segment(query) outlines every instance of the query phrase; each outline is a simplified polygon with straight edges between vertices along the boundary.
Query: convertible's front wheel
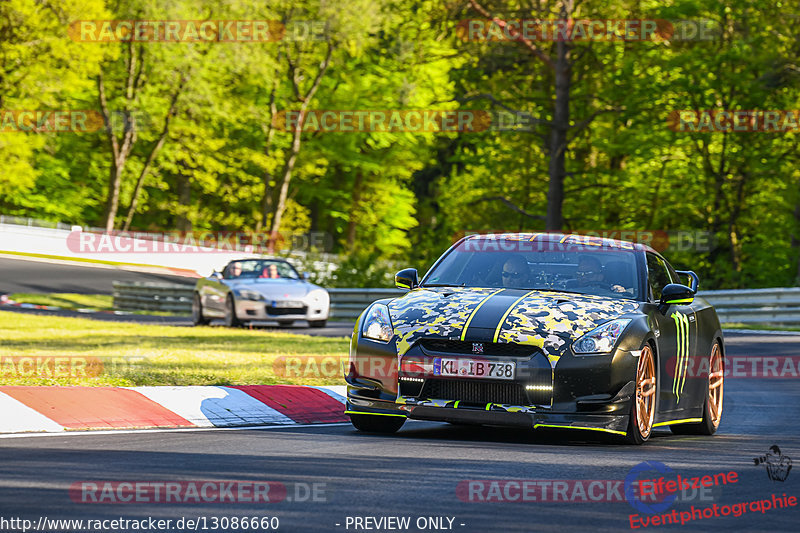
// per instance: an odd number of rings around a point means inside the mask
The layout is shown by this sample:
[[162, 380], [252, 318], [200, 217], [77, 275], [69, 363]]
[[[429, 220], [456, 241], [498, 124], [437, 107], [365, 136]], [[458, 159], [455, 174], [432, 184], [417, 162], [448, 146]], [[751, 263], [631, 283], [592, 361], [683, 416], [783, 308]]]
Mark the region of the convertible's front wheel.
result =
[[721, 419], [723, 404], [724, 380], [724, 362], [719, 342], [714, 342], [709, 359], [708, 386], [706, 390], [706, 399], [704, 405], [702, 420], [698, 423], [682, 424], [670, 426], [671, 431], [676, 434], [713, 435], [719, 426]]
[[194, 326], [207, 325], [209, 324], [210, 320], [204, 317], [202, 307], [201, 299], [199, 294], [195, 293], [193, 298], [192, 307], [192, 320]]
[[657, 384], [655, 366], [655, 358], [650, 344], [645, 344], [641, 351], [637, 366], [635, 393], [632, 400], [626, 439], [628, 443], [639, 445], [648, 439], [652, 431], [654, 417], [656, 405], [656, 394]]
[[355, 428], [362, 432], [391, 434], [396, 432], [402, 427], [405, 422], [406, 418], [399, 416], [384, 416], [353, 414], [349, 414], [351, 422]]
[[236, 314], [235, 303], [233, 297], [229, 294], [226, 300], [224, 322], [227, 327], [239, 327], [243, 324], [238, 318]]

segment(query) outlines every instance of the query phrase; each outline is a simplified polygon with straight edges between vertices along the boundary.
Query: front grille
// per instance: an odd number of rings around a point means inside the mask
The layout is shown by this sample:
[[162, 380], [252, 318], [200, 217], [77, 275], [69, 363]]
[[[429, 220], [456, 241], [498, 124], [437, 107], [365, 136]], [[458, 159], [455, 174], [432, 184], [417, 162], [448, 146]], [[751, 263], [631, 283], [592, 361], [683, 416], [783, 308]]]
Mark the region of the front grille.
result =
[[503, 356], [516, 357], [526, 357], [531, 355], [538, 350], [533, 346], [510, 343], [501, 343], [487, 342], [479, 343], [483, 345], [483, 350], [480, 354], [473, 351], [473, 342], [467, 341], [440, 339], [424, 339], [419, 342], [423, 349], [430, 352], [477, 355]]
[[270, 306], [266, 306], [266, 310], [267, 314], [275, 316], [284, 315], [305, 315], [308, 307], [290, 308], [277, 308]]
[[419, 397], [425, 399], [459, 400], [463, 402], [480, 404], [493, 403], [519, 405], [524, 405], [528, 404], [524, 389], [517, 383], [494, 382], [474, 380], [459, 380], [427, 379]]

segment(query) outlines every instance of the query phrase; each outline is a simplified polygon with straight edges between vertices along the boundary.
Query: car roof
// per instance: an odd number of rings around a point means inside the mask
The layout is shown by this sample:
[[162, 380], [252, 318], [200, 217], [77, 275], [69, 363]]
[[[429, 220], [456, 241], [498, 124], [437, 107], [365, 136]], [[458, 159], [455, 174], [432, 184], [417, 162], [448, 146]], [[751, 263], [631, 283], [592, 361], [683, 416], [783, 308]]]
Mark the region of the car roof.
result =
[[244, 261], [270, 261], [283, 262], [288, 263], [288, 261], [284, 259], [280, 258], [266, 257], [260, 257], [258, 258], [248, 258], [234, 259], [228, 262], [230, 263]]
[[509, 240], [539, 242], [547, 242], [563, 244], [583, 245], [592, 245], [613, 248], [622, 250], [655, 252], [655, 250], [646, 244], [590, 235], [553, 232], [523, 232], [521, 233], [497, 233], [475, 234], [464, 237], [461, 241], [480, 239]]

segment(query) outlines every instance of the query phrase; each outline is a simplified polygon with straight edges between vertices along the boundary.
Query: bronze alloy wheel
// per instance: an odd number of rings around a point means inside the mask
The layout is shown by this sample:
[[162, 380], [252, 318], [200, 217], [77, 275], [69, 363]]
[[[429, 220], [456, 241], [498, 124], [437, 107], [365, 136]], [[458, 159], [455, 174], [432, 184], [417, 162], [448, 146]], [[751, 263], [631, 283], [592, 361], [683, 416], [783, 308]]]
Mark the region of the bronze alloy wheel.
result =
[[647, 439], [652, 431], [655, 409], [656, 379], [654, 357], [651, 347], [646, 344], [642, 349], [639, 358], [637, 370], [636, 385], [636, 418], [638, 429], [642, 439]]
[[714, 343], [710, 357], [709, 372], [709, 382], [708, 404], [710, 420], [715, 430], [718, 427], [721, 420], [723, 405], [724, 375], [724, 366], [723, 361], [718, 343]]

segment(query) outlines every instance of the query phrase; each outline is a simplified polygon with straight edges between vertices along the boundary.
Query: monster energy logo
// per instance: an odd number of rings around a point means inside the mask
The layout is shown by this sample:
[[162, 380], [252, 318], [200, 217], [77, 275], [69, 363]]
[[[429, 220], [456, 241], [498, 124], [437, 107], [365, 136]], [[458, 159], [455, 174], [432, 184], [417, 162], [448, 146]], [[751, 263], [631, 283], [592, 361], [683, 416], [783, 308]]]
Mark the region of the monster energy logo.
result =
[[688, 316], [674, 312], [671, 316], [675, 320], [677, 337], [677, 360], [674, 374], [673, 391], [677, 398], [678, 403], [685, 384], [687, 370], [689, 357], [689, 336], [688, 332], [689, 326]]

